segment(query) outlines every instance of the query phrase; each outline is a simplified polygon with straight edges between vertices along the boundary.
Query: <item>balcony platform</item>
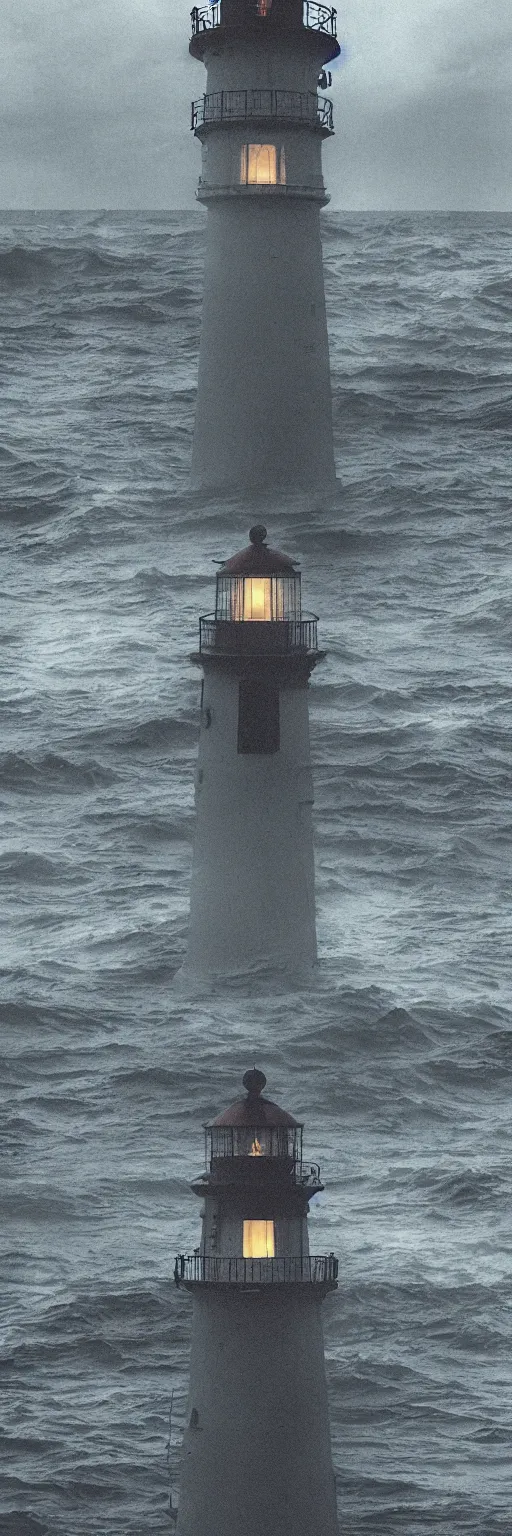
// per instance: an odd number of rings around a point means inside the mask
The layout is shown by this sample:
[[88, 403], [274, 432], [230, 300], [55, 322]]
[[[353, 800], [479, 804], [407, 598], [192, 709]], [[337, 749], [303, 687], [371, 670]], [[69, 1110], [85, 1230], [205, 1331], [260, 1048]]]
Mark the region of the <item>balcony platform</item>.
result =
[[292, 654], [318, 657], [317, 628], [318, 620], [316, 615], [309, 615], [300, 619], [258, 621], [217, 619], [214, 614], [200, 617], [199, 649], [201, 656], [224, 654], [228, 656], [236, 655], [261, 656], [275, 655], [286, 656]]
[[318, 203], [322, 206], [327, 206], [330, 200], [330, 195], [326, 193], [325, 189], [311, 185], [277, 184], [248, 184], [234, 183], [223, 185], [212, 185], [200, 179], [196, 193], [197, 200], [206, 203], [217, 200], [235, 198], [241, 199], [258, 197], [265, 198], [300, 199]]
[[190, 1289], [201, 1286], [232, 1287], [239, 1289], [257, 1289], [275, 1285], [308, 1288], [319, 1294], [336, 1289], [338, 1284], [338, 1259], [333, 1255], [311, 1255], [300, 1257], [254, 1258], [208, 1256], [196, 1254], [177, 1256], [174, 1269], [175, 1284]]
[[308, 1203], [313, 1197], [324, 1189], [318, 1164], [306, 1169], [300, 1165], [287, 1165], [286, 1161], [265, 1157], [244, 1157], [227, 1155], [222, 1158], [215, 1158], [208, 1169], [196, 1177], [191, 1186], [197, 1197], [204, 1197], [220, 1188], [238, 1192], [246, 1189], [276, 1193], [296, 1210], [298, 1201], [300, 1206]]
[[191, 662], [204, 668], [215, 667], [240, 675], [249, 676], [261, 675], [263, 669], [271, 670], [273, 679], [279, 684], [280, 678], [285, 682], [293, 673], [298, 678], [310, 675], [315, 666], [326, 657], [326, 651], [317, 649], [317, 616], [312, 616], [299, 620], [273, 621], [232, 621], [216, 619], [214, 614], [200, 618], [199, 650], [190, 654]]
[[191, 114], [191, 128], [200, 138], [210, 129], [247, 121], [265, 123], [269, 122], [310, 128], [326, 137], [334, 133], [332, 101], [313, 92], [253, 88], [246, 90], [223, 90], [206, 94], [192, 103]]

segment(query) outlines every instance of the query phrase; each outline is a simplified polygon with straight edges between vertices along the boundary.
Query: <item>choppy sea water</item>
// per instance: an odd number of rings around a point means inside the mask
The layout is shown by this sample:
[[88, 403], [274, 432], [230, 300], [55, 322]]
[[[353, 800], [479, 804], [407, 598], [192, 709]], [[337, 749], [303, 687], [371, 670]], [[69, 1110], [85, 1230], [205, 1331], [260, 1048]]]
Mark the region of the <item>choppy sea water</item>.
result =
[[[510, 1129], [511, 643], [512, 216], [326, 214], [324, 232], [339, 485], [335, 496], [216, 501], [188, 490], [204, 235], [202, 214], [1, 214], [0, 219], [2, 815], [2, 1191], [1, 1536], [139, 1536], [170, 1531], [169, 1488], [176, 1489], [190, 1327], [190, 1301], [170, 1283], [174, 1254], [197, 1243], [198, 1211], [187, 1182], [202, 1166], [202, 1122], [237, 1095], [241, 1073], [255, 1060], [267, 1071], [269, 1092], [306, 1121], [307, 1155], [321, 1162], [327, 1189], [311, 1212], [311, 1249], [340, 1254], [340, 1291], [324, 1307], [340, 1519], [344, 1536], [509, 1536], [511, 1525], [511, 1133]], [[211, 609], [216, 560], [242, 546], [254, 517], [265, 518], [273, 541], [301, 560], [306, 604], [319, 614], [328, 658], [314, 674], [310, 697], [316, 789], [317, 892], [321, 966], [312, 987], [282, 994], [268, 977], [243, 979], [193, 999], [172, 988], [185, 945], [199, 679], [189, 660], [199, 613]]]

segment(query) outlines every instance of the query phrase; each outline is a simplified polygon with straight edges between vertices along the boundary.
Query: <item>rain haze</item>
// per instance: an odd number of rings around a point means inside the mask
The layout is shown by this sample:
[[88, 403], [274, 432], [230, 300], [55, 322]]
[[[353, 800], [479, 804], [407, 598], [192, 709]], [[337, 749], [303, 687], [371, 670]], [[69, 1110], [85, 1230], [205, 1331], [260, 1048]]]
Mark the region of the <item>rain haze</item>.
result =
[[[1, 205], [8, 208], [192, 208], [200, 159], [189, 129], [190, 99], [204, 92], [204, 68], [188, 56], [189, 6], [176, 0], [80, 0], [4, 0]], [[500, 210], [510, 208], [512, 149], [510, 102], [512, 29], [509, 0], [492, 0], [487, 6], [468, 0], [351, 0], [339, 10], [338, 29], [343, 54], [332, 70], [337, 139], [326, 148], [325, 167], [333, 208], [371, 208]]]

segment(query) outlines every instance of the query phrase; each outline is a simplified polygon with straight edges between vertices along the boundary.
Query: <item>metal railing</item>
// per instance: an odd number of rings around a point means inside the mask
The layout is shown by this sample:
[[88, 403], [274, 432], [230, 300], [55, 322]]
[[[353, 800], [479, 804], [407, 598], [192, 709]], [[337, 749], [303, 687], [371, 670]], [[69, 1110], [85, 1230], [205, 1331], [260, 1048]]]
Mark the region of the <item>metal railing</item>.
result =
[[205, 1161], [207, 1170], [211, 1173], [246, 1178], [266, 1180], [283, 1179], [298, 1186], [318, 1188], [321, 1181], [319, 1164], [305, 1164], [302, 1159], [302, 1127], [272, 1126], [237, 1127], [223, 1126], [205, 1126]]
[[191, 13], [192, 35], [196, 36], [203, 32], [221, 25], [221, 5], [220, 0], [216, 4], [203, 7], [194, 7]]
[[[326, 32], [336, 38], [336, 10], [312, 0], [304, 0], [303, 8], [302, 25], [308, 30]], [[222, 25], [222, 0], [217, 0], [216, 4], [192, 8], [191, 16], [192, 35], [196, 36]], [[249, 16], [264, 22], [270, 21], [275, 24], [271, 6], [263, 16], [257, 0], [245, 8], [240, 17], [241, 25]]]
[[233, 621], [216, 619], [214, 614], [200, 617], [199, 626], [199, 649], [201, 654], [250, 655], [273, 655], [306, 654], [318, 652], [317, 628], [318, 618], [313, 615], [298, 620], [260, 621]]
[[219, 91], [205, 95], [192, 103], [191, 114], [191, 127], [193, 131], [204, 125], [246, 120], [250, 118], [268, 118], [305, 123], [321, 128], [328, 133], [333, 133], [333, 105], [329, 98], [319, 97], [313, 92], [300, 92], [270, 89]]
[[336, 37], [336, 29], [337, 11], [322, 4], [316, 3], [316, 0], [304, 0], [303, 11], [303, 24], [306, 29], [327, 32]]
[[338, 1259], [333, 1255], [312, 1255], [300, 1257], [254, 1258], [208, 1256], [194, 1254], [177, 1256], [174, 1268], [174, 1280], [177, 1285], [227, 1285], [246, 1286], [280, 1284], [298, 1284], [332, 1289], [336, 1288], [338, 1279]]
[[315, 1164], [306, 1169], [302, 1163], [297, 1170], [295, 1177], [295, 1181], [304, 1187], [311, 1186], [316, 1189], [320, 1182], [320, 1164]]

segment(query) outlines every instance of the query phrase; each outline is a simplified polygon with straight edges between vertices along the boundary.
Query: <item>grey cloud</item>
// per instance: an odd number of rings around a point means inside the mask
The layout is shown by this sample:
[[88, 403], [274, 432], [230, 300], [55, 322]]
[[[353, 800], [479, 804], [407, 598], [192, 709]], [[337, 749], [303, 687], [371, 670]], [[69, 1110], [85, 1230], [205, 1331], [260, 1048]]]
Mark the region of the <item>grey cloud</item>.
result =
[[328, 170], [335, 206], [397, 208], [504, 209], [511, 207], [512, 181], [512, 130], [509, 89], [454, 90], [452, 81], [446, 90], [437, 85], [412, 101], [390, 103], [387, 113], [350, 108], [338, 111], [338, 121], [343, 148], [343, 163]]

